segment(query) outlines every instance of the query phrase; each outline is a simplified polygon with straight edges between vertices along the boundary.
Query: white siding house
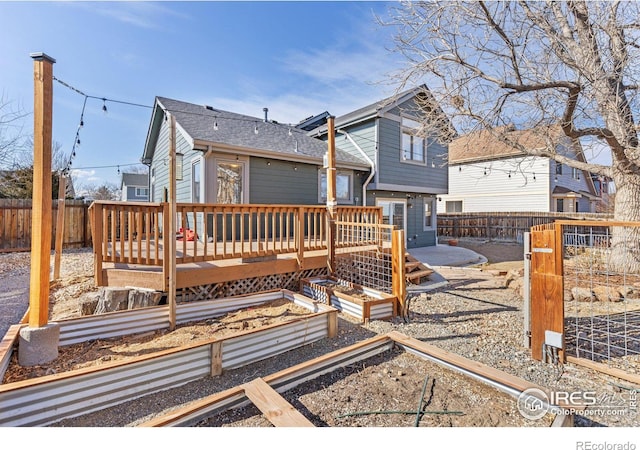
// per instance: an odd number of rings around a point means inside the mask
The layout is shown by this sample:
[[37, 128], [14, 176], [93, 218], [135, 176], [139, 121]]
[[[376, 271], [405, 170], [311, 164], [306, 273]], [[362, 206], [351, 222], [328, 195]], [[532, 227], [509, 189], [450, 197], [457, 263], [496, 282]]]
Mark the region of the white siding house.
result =
[[[449, 147], [449, 193], [438, 197], [437, 213], [466, 212], [595, 212], [599, 199], [589, 173], [573, 169], [545, 157], [530, 156], [500, 140], [485, 130], [463, 136], [453, 141]], [[531, 148], [544, 148], [558, 130], [553, 128], [544, 130], [510, 131], [506, 133], [509, 140], [520, 146]], [[556, 141], [563, 143], [556, 147], [556, 151], [572, 158], [584, 160], [581, 148], [576, 144], [572, 145], [558, 133]]]

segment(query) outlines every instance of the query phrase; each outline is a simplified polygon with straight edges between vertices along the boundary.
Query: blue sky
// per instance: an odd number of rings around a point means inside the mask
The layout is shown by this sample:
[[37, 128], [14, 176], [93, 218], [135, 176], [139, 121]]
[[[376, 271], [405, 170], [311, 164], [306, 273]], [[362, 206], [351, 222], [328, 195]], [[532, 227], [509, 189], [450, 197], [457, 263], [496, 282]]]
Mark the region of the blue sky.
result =
[[[0, 2], [0, 92], [6, 101], [26, 112], [33, 111], [33, 63], [29, 53], [44, 52], [55, 59], [54, 76], [88, 95], [152, 106], [155, 96], [163, 96], [261, 117], [263, 107], [269, 107], [269, 117], [282, 123], [295, 123], [309, 116], [326, 110], [335, 115], [343, 114], [391, 94], [387, 73], [397, 67], [397, 56], [388, 51], [392, 44], [387, 30], [376, 24], [374, 14], [384, 14], [393, 2], [260, 1], [256, 2]], [[119, 184], [118, 167], [97, 168], [101, 166], [120, 166], [121, 172], [140, 161], [151, 115], [150, 109], [107, 102], [107, 114], [102, 111], [103, 101], [88, 99], [73, 167], [76, 187], [107, 182]], [[74, 143], [84, 97], [60, 84], [54, 83], [53, 139], [69, 155]], [[34, 125], [31, 114], [24, 120], [24, 132], [30, 134]]]

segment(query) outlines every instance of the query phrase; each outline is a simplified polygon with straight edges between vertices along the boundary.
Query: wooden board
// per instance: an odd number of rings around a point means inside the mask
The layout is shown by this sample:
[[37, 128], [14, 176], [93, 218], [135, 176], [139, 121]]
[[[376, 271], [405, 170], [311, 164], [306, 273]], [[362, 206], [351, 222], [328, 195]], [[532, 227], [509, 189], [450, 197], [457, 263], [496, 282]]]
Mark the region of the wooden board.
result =
[[258, 378], [244, 385], [245, 394], [273, 425], [281, 427], [313, 427], [313, 424], [307, 419], [289, 403], [285, 400], [261, 378]]

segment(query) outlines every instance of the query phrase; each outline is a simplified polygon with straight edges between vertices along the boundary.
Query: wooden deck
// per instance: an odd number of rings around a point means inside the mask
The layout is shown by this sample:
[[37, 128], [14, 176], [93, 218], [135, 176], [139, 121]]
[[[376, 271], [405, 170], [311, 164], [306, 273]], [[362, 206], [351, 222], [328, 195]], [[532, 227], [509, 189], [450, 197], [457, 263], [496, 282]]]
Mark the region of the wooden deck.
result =
[[[176, 288], [180, 289], [188, 287], [231, 281], [240, 279], [295, 272], [304, 269], [319, 269], [327, 266], [327, 250], [306, 251], [299, 265], [298, 254], [293, 252], [274, 255], [256, 256], [245, 258], [240, 257], [216, 260], [207, 260], [193, 261], [193, 254], [189, 250], [185, 253], [180, 249], [176, 254], [176, 260], [192, 260], [188, 262], [178, 263], [176, 270]], [[100, 285], [105, 286], [118, 287], [133, 286], [164, 291], [166, 286], [163, 271], [163, 260], [159, 258], [159, 263], [155, 265], [139, 264], [135, 262], [126, 263], [120, 262], [103, 262], [101, 272]], [[162, 240], [157, 245], [162, 256]], [[181, 249], [183, 242], [178, 240], [177, 248]], [[203, 247], [202, 242], [197, 242], [196, 246]], [[194, 242], [188, 242], [189, 246], [193, 248]]]

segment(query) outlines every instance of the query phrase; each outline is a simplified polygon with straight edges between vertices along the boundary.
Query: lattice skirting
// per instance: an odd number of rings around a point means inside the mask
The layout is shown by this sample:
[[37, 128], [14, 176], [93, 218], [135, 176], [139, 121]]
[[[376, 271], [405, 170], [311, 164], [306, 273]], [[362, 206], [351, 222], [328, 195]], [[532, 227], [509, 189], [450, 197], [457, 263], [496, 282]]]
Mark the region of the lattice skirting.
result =
[[323, 276], [328, 275], [326, 268], [318, 268], [282, 274], [274, 274], [258, 277], [235, 280], [224, 282], [184, 288], [176, 290], [176, 302], [181, 303], [210, 300], [212, 299], [247, 294], [276, 289], [288, 289], [295, 292], [299, 292], [300, 280], [304, 278]]

